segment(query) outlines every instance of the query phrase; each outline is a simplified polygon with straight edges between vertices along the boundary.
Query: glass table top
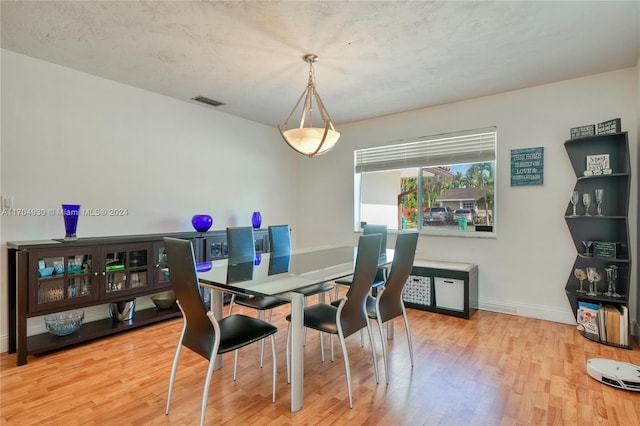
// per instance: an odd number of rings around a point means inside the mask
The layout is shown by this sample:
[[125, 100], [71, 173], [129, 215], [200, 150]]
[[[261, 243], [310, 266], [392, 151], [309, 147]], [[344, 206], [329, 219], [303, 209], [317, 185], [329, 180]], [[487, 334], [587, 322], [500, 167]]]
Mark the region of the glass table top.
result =
[[[258, 254], [254, 259], [240, 258], [232, 258], [197, 264], [198, 276], [201, 285], [261, 296], [277, 295], [291, 291], [299, 290], [312, 285], [345, 277], [353, 273], [358, 247], [348, 246], [295, 250], [289, 255], [275, 255], [271, 253]], [[379, 266], [390, 264], [393, 259], [393, 250], [386, 250], [385, 254], [380, 257]]]

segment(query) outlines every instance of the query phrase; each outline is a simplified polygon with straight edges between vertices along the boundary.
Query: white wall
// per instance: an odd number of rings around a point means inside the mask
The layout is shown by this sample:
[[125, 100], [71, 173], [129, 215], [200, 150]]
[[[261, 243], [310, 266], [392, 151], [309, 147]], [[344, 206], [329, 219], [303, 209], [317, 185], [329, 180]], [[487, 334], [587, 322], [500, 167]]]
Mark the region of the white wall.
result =
[[[356, 146], [474, 128], [498, 126], [497, 201], [497, 235], [496, 239], [432, 236], [420, 237], [418, 258], [478, 263], [480, 270], [480, 308], [570, 323], [574, 321], [564, 291], [576, 253], [563, 218], [575, 180], [562, 142], [569, 138], [569, 128], [621, 117], [623, 129], [629, 132], [633, 173], [638, 173], [639, 71], [633, 68], [338, 126], [343, 135], [335, 150], [314, 160], [294, 154], [280, 139], [276, 129], [228, 115], [209, 108], [172, 99], [3, 50], [1, 54], [0, 194], [14, 196], [16, 208], [54, 208], [65, 202], [76, 202], [87, 208], [118, 207], [129, 210], [125, 217], [80, 217], [78, 237], [191, 230], [189, 219], [195, 213], [211, 213], [217, 230], [230, 225], [249, 225], [252, 210], [262, 210], [265, 223], [291, 223], [297, 247], [355, 242], [357, 234], [353, 233], [353, 150]], [[0, 312], [6, 313], [6, 241], [61, 238], [64, 230], [61, 217], [4, 217], [0, 221]], [[510, 187], [510, 149], [544, 146], [545, 158], [544, 186]], [[631, 188], [631, 252], [638, 254], [637, 233], [638, 184], [635, 179]], [[0, 351], [6, 351], [6, 315], [0, 314]], [[631, 311], [637, 315], [637, 292], [633, 289]], [[631, 282], [638, 281], [634, 264]]]
[[[1, 195], [14, 197], [15, 208], [43, 209], [59, 208], [62, 203], [78, 203], [84, 208], [120, 208], [128, 210], [125, 216], [79, 217], [77, 237], [192, 231], [190, 217], [197, 213], [208, 213], [214, 217], [214, 230], [230, 226], [249, 225], [252, 211], [261, 210], [264, 225], [289, 223], [296, 232], [297, 191], [295, 182], [297, 156], [281, 139], [277, 129], [222, 113], [207, 107], [180, 101], [55, 65], [2, 49], [1, 74]], [[49, 215], [37, 217], [3, 216], [0, 221], [2, 250], [0, 280], [0, 350], [6, 351], [7, 313], [6, 241], [64, 238], [63, 218]], [[87, 311], [88, 321], [104, 314], [107, 309], [93, 308]], [[42, 327], [41, 321], [30, 321], [30, 332]]]
[[[299, 245], [313, 245], [335, 243], [354, 243], [357, 235], [352, 232], [353, 214], [353, 149], [357, 146], [470, 129], [496, 126], [498, 131], [496, 218], [496, 239], [434, 236], [426, 235], [420, 237], [417, 256], [424, 259], [469, 262], [479, 264], [480, 308], [569, 323], [575, 322], [564, 291], [576, 254], [564, 217], [575, 178], [563, 144], [569, 137], [569, 128], [621, 117], [623, 130], [628, 131], [631, 149], [632, 173], [638, 173], [638, 75], [634, 67], [613, 72], [459, 102], [338, 126], [342, 136], [336, 148], [325, 156], [312, 160], [301, 159], [299, 182], [324, 182], [322, 186], [299, 185]], [[510, 187], [510, 151], [515, 148], [544, 147], [544, 186]], [[638, 185], [634, 179], [631, 189], [630, 217], [631, 250], [637, 254], [637, 201]], [[636, 312], [634, 288], [631, 298], [631, 313]], [[632, 283], [636, 282], [636, 264], [632, 271]], [[392, 246], [394, 239], [390, 237], [388, 245]]]

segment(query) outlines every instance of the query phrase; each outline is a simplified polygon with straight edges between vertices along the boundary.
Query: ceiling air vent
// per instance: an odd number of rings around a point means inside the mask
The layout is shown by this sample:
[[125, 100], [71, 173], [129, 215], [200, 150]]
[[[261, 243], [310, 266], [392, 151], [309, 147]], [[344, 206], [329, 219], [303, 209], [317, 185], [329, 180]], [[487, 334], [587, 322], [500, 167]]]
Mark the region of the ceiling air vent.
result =
[[210, 105], [216, 107], [223, 105], [225, 105], [223, 103], [203, 96], [197, 96], [190, 99], [192, 99], [192, 100]]

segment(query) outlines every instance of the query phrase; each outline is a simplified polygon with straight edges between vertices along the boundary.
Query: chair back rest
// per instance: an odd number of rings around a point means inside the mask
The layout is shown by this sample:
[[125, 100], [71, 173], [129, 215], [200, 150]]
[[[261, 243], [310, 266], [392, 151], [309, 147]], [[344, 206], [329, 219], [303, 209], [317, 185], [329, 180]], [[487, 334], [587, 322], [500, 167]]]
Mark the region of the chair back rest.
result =
[[381, 319], [385, 322], [398, 316], [402, 315], [402, 293], [407, 280], [412, 270], [418, 239], [418, 232], [404, 232], [397, 235], [393, 260], [390, 272], [385, 284], [385, 289], [380, 296], [379, 302]]
[[166, 237], [164, 241], [169, 271], [170, 283], [184, 317], [185, 327], [182, 344], [195, 352], [208, 359], [212, 359], [215, 337], [215, 329], [207, 313], [207, 309], [200, 296], [197, 277], [194, 253], [191, 241]]
[[379, 233], [378, 234], [364, 235], [359, 237], [359, 241], [355, 267], [352, 282], [346, 295], [347, 300], [344, 304], [339, 320], [342, 328], [344, 337], [346, 337], [365, 327], [367, 323], [365, 303], [378, 268], [378, 263], [380, 255], [380, 248], [382, 237]]
[[363, 235], [377, 234], [381, 234], [382, 238], [380, 250], [380, 254], [384, 254], [386, 252], [387, 244], [387, 225], [366, 224], [363, 228]]
[[290, 255], [292, 249], [290, 232], [289, 225], [277, 225], [273, 226], [269, 226], [268, 230], [270, 246], [270, 250], [275, 256]]
[[252, 227], [233, 227], [227, 229], [228, 259], [235, 259], [239, 261], [238, 263], [244, 261], [253, 261], [255, 257], [255, 245], [254, 232]]

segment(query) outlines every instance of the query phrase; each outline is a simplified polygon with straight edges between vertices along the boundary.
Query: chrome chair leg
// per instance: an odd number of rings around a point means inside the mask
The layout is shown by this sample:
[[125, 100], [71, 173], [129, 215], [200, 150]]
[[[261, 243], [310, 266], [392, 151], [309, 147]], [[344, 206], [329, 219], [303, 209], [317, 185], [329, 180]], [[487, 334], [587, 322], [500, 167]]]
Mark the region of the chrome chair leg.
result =
[[407, 338], [409, 349], [411, 361], [411, 365], [413, 368], [414, 364], [414, 360], [411, 334], [409, 324], [405, 309], [404, 304], [402, 304], [403, 317], [405, 325], [405, 329], [407, 334]]
[[234, 365], [233, 380], [236, 381], [237, 375], [237, 369], [239, 354], [239, 349], [236, 349], [234, 352]]
[[334, 344], [333, 335], [329, 335], [330, 341], [331, 360], [333, 362], [335, 361], [334, 350]]
[[291, 357], [290, 351], [291, 333], [291, 326], [289, 322], [288, 325], [287, 337], [286, 346], [286, 359], [287, 379], [287, 383], [290, 384], [291, 382], [291, 361], [290, 357]]
[[[319, 333], [320, 344], [321, 356], [321, 360], [324, 364], [325, 360], [324, 341], [324, 339], [323, 333], [321, 330]], [[330, 338], [331, 340], [331, 336], [329, 336]]]
[[376, 379], [376, 383], [379, 383], [379, 373], [377, 363], [375, 347], [374, 341], [373, 334], [369, 318], [367, 317], [366, 316], [367, 325], [367, 329], [371, 346], [371, 351], [374, 369]]
[[183, 330], [183, 334], [179, 340], [175, 355], [174, 354], [174, 359], [171, 371], [167, 400], [166, 409], [165, 414], [169, 414], [170, 405], [172, 394], [175, 377], [178, 363], [181, 352], [183, 335], [184, 335], [184, 328]]
[[350, 369], [348, 355], [345, 341], [340, 328], [339, 338], [343, 354], [347, 384], [349, 401], [349, 408], [353, 408], [352, 400], [351, 379]]
[[273, 334], [270, 336], [271, 340], [272, 347], [273, 367], [272, 389], [272, 402], [275, 403], [276, 401], [276, 387], [277, 365], [276, 353], [275, 342], [275, 338]]
[[387, 352], [385, 336], [384, 335], [382, 322], [378, 311], [377, 316], [377, 320], [376, 320], [380, 334], [382, 347], [383, 359], [384, 366], [385, 370], [386, 383], [389, 384], [389, 374], [388, 369]]
[[[200, 425], [204, 426], [204, 422], [206, 411], [207, 405], [208, 393], [210, 386], [211, 378], [213, 370], [215, 359], [215, 355], [210, 360], [205, 381], [203, 392], [201, 412]], [[217, 348], [215, 352], [217, 354]]]
[[[261, 342], [260, 361], [260, 368], [263, 368], [264, 360], [265, 340], [266, 339], [262, 339]], [[265, 315], [264, 310], [259, 310], [258, 313], [258, 317], [259, 319], [264, 321], [265, 319]]]

